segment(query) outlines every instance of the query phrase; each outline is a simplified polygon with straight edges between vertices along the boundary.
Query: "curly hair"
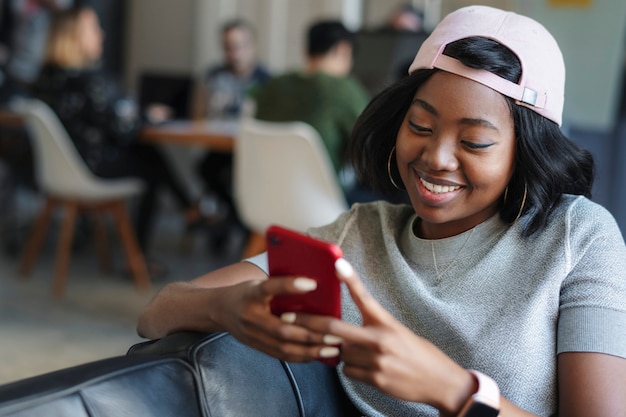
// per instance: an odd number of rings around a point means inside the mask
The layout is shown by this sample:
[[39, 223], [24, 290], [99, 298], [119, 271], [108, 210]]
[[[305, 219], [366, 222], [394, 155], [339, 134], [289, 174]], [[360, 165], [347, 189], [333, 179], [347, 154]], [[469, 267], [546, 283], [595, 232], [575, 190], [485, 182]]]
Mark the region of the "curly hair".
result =
[[[521, 214], [524, 218], [523, 234], [528, 237], [545, 226], [551, 213], [563, 194], [572, 194], [590, 197], [595, 171], [593, 158], [589, 152], [569, 140], [556, 123], [523, 106], [517, 105], [513, 99], [505, 97], [513, 119], [516, 144], [516, 166], [507, 187], [506, 198], [502, 201], [499, 212], [504, 221], [513, 223]], [[399, 178], [397, 167], [393, 162], [388, 168], [389, 156], [395, 144], [397, 135], [406, 113], [417, 91], [437, 69], [419, 69], [388, 87], [372, 99], [355, 124], [351, 137], [349, 154], [358, 179], [376, 190], [394, 198], [400, 193], [389, 180], [389, 168], [394, 178]], [[521, 64], [513, 52], [495, 41], [480, 37], [473, 37], [454, 42], [446, 47], [444, 54], [455, 58], [470, 67], [489, 71], [512, 82], [518, 82], [521, 75]]]

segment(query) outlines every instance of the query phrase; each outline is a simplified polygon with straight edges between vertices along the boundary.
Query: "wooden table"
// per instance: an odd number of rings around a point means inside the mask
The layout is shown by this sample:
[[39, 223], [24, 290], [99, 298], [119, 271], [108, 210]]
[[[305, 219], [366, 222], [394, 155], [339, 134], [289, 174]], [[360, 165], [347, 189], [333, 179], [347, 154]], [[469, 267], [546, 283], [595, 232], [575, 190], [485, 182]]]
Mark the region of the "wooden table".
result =
[[23, 127], [24, 123], [22, 116], [10, 110], [4, 108], [0, 108], [0, 126], [4, 127], [13, 128], [18, 128]]
[[141, 140], [149, 142], [160, 143], [168, 143], [186, 145], [192, 145], [206, 147], [216, 151], [231, 152], [234, 150], [234, 143], [238, 128], [238, 121], [180, 120], [165, 122], [161, 124], [147, 126], [142, 129], [140, 133]]
[[[173, 120], [159, 124], [149, 125], [141, 129], [140, 134], [140, 139], [144, 141], [156, 143], [168, 143], [199, 146], [204, 147], [223, 152], [232, 152], [234, 148], [234, 142], [239, 126], [238, 121], [177, 120]], [[24, 123], [22, 116], [7, 109], [0, 108], [0, 126], [7, 128], [18, 128], [23, 127]]]

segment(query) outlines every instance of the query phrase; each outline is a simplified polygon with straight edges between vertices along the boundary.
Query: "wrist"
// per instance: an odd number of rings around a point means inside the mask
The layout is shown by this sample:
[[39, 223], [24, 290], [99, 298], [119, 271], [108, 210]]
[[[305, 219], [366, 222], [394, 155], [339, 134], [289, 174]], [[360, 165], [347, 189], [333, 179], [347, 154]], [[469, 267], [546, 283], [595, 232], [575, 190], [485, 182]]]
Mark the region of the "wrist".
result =
[[440, 404], [434, 404], [440, 411], [439, 417], [456, 417], [466, 402], [478, 389], [478, 385], [476, 380], [470, 372], [461, 368], [461, 372], [462, 378], [455, 378], [455, 383], [446, 390], [447, 394], [445, 397], [440, 397]]
[[454, 414], [457, 417], [498, 417], [500, 408], [500, 393], [497, 383], [489, 377], [477, 371], [471, 370], [468, 373], [473, 377], [475, 390], [467, 399], [458, 413]]
[[224, 316], [228, 313], [228, 309], [221, 304], [227, 296], [222, 290], [222, 288], [209, 288], [202, 292], [204, 293], [202, 303], [204, 312], [202, 319], [205, 327], [204, 331], [215, 332], [220, 332], [229, 331], [223, 323], [226, 320]]

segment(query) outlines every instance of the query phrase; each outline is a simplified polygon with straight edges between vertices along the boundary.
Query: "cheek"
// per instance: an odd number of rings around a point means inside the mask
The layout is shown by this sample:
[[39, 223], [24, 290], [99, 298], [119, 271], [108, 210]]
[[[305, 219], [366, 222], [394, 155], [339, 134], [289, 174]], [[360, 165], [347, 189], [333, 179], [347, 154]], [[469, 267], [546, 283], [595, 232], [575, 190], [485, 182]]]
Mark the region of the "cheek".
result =
[[514, 170], [514, 158], [512, 153], [507, 152], [505, 155], [495, 156], [487, 160], [475, 161], [464, 165], [464, 172], [468, 180], [474, 189], [479, 189], [487, 191], [491, 194], [498, 195], [504, 191], [511, 177]]
[[405, 127], [406, 123], [403, 123], [397, 134], [395, 146], [396, 146], [396, 157], [398, 160], [398, 162], [403, 162], [403, 164], [399, 164], [399, 166], [404, 165], [410, 161], [414, 160], [419, 154], [421, 147], [420, 141], [413, 137], [409, 137], [408, 127]]

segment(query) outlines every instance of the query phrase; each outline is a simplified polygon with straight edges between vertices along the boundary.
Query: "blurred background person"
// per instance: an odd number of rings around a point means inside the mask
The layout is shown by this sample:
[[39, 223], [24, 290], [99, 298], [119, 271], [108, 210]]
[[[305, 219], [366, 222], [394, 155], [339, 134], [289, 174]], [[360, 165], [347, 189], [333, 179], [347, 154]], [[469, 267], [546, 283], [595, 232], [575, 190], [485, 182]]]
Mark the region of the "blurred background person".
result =
[[[221, 29], [221, 38], [224, 62], [209, 69], [200, 84], [197, 95], [194, 114], [196, 118], [226, 121], [237, 120], [241, 115], [248, 92], [267, 82], [271, 77], [270, 73], [258, 60], [254, 28], [246, 20], [236, 19], [226, 22]], [[232, 179], [233, 153], [210, 151], [200, 161], [197, 169], [203, 185], [204, 193], [200, 203], [205, 211], [213, 214], [215, 222], [209, 229], [209, 246], [214, 252], [225, 248], [224, 244], [234, 227], [240, 225], [233, 202]]]
[[398, 41], [397, 49], [403, 48], [402, 54], [406, 56], [403, 62], [399, 63], [393, 76], [394, 81], [398, 80], [408, 75], [408, 70], [413, 58], [413, 54], [416, 49], [426, 38], [428, 34], [424, 26], [424, 12], [411, 4], [407, 3], [394, 8], [386, 25], [382, 30], [396, 33], [400, 36], [410, 36], [410, 42], [402, 42]]
[[[36, 80], [42, 63], [47, 35], [52, 14], [56, 11], [66, 9], [73, 4], [73, 0], [2, 0], [0, 6], [0, 107], [6, 107], [12, 97], [27, 97], [31, 95], [32, 83]], [[0, 198], [2, 202], [0, 206], [0, 229], [6, 233], [0, 233], [4, 250], [11, 256], [17, 255], [22, 245], [21, 241], [19, 216], [15, 206], [18, 186], [34, 187], [34, 181], [32, 165], [32, 153], [26, 132], [20, 124], [11, 125], [1, 124], [0, 129]]]
[[0, 79], [0, 99], [5, 102], [15, 95], [26, 96], [30, 94], [30, 90], [38, 75], [42, 63], [51, 16], [54, 12], [67, 9], [73, 5], [73, 0], [3, 0], [2, 5], [2, 19], [0, 31], [0, 42], [3, 47], [2, 73]]
[[368, 94], [359, 82], [350, 75], [355, 37], [340, 21], [321, 21], [311, 24], [307, 33], [305, 68], [295, 71], [291, 71], [276, 77], [258, 89], [253, 95], [256, 119], [275, 122], [302, 121], [313, 126], [320, 135], [337, 174], [342, 170], [345, 161], [344, 154], [354, 122], [370, 100]]
[[369, 101], [369, 95], [361, 83], [350, 75], [353, 62], [353, 51], [355, 47], [355, 34], [346, 28], [340, 21], [330, 20], [316, 21], [308, 27], [306, 38], [306, 62], [302, 69], [288, 72], [274, 78], [259, 88], [252, 96], [255, 103], [255, 118], [266, 121], [277, 122], [300, 121], [307, 123], [317, 130], [327, 151], [338, 178], [343, 187], [349, 204], [383, 198], [365, 187], [353, 182], [351, 166], [347, 165], [346, 150], [354, 123]]
[[[33, 89], [34, 95], [48, 104], [56, 113], [67, 130], [79, 153], [93, 173], [102, 178], [137, 177], [143, 179], [147, 186], [140, 199], [135, 218], [136, 233], [140, 246], [146, 252], [159, 201], [158, 190], [165, 188], [172, 193], [181, 209], [186, 224], [190, 226], [201, 219], [201, 214], [165, 157], [157, 147], [138, 142], [138, 133], [143, 121], [134, 102], [121, 94], [109, 78], [105, 77], [99, 65], [103, 48], [104, 35], [97, 14], [90, 6], [82, 5], [56, 14], [51, 25], [43, 66]], [[153, 276], [164, 272], [164, 267], [148, 257], [150, 271]]]
[[258, 60], [255, 31], [251, 24], [241, 18], [226, 22], [221, 29], [221, 43], [224, 61], [208, 69], [198, 86], [194, 114], [197, 118], [220, 119], [231, 119], [240, 117], [243, 104], [248, 90], [269, 80], [271, 76], [268, 70]]
[[424, 12], [408, 2], [407, 4], [403, 4], [393, 10], [389, 18], [388, 25], [388, 29], [397, 31], [420, 32], [425, 32], [424, 25]]

